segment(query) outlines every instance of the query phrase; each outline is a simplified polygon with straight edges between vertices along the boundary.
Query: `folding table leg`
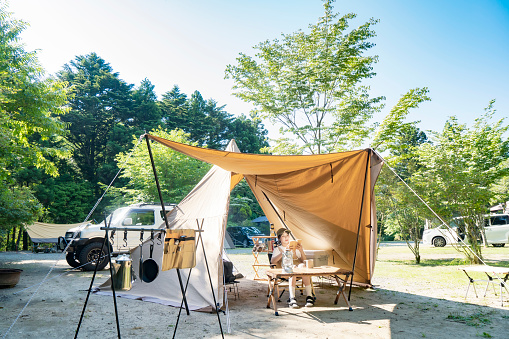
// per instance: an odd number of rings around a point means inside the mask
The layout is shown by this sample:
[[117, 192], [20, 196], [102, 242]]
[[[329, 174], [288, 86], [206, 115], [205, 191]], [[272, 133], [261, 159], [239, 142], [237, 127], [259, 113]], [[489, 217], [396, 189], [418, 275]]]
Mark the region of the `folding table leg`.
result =
[[268, 282], [270, 290], [267, 303], [267, 308], [271, 308], [270, 307], [271, 300], [274, 309], [275, 315], [278, 316], [277, 305], [274, 293], [275, 291], [275, 286], [277, 286], [277, 278], [275, 279], [268, 277]]
[[474, 281], [475, 280], [471, 278], [465, 270], [463, 270], [463, 271], [469, 280], [469, 285], [468, 285], [465, 297], [465, 299], [467, 298], [469, 289], [470, 287], [470, 285], [472, 285], [477, 299], [478, 296], [475, 288]]
[[[338, 291], [335, 299], [334, 304], [337, 304], [338, 300], [340, 295], [342, 295], [345, 300], [346, 304], [348, 305], [349, 311], [353, 311], [353, 309], [351, 306], [344, 293], [344, 290], [345, 284], [341, 283], [341, 282], [338, 276], [334, 276], [335, 280], [336, 279], [338, 286]], [[345, 281], [347, 281], [349, 277], [349, 275], [346, 275], [345, 277]]]

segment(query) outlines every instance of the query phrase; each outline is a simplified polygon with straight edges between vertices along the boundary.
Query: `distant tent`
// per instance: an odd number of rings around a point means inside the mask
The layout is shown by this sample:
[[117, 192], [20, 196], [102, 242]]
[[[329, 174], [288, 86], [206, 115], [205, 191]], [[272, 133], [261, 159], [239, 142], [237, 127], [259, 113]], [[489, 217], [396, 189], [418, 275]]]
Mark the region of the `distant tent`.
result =
[[251, 221], [251, 222], [256, 223], [268, 222], [268, 218], [265, 216], [261, 216], [252, 220]]
[[234, 249], [235, 247], [234, 243], [231, 237], [228, 232], [225, 232], [224, 247], [226, 249]]
[[83, 223], [71, 224], [55, 224], [35, 222], [32, 224], [27, 226], [27, 231], [33, 243], [57, 243], [59, 237], [65, 235], [65, 232], [71, 228], [80, 227], [89, 223], [88, 221]]
[[[329, 255], [328, 265], [352, 269], [355, 257], [354, 281], [370, 285], [375, 266], [377, 225], [374, 195], [374, 186], [383, 164], [382, 159], [371, 149], [349, 152], [314, 155], [277, 156], [239, 153], [232, 140], [227, 151], [200, 148], [182, 144], [147, 134], [148, 138], [189, 156], [215, 165], [185, 199], [169, 214], [170, 228], [203, 228], [204, 242], [217, 302], [222, 305], [222, 265], [221, 257], [228, 210], [229, 192], [241, 179], [245, 178], [269, 221], [275, 228], [288, 227], [297, 238], [301, 239], [305, 249], [326, 251]], [[161, 272], [153, 283], [134, 282], [132, 290], [120, 293], [128, 297], [180, 306], [181, 299], [175, 270]], [[197, 250], [197, 265], [193, 270], [189, 284], [188, 295], [189, 309], [197, 309], [214, 306], [208, 285], [202, 251]], [[162, 246], [155, 246], [154, 257], [161, 267], [162, 260]], [[135, 272], [141, 249], [137, 248], [132, 253]], [[143, 257], [148, 258], [148, 246], [143, 246]], [[100, 288], [107, 288], [107, 283]]]

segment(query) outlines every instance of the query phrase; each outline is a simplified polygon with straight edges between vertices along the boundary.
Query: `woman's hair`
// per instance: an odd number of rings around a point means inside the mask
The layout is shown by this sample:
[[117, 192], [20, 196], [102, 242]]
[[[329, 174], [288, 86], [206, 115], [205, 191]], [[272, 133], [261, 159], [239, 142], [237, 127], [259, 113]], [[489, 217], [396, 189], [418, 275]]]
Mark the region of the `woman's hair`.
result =
[[278, 240], [280, 240], [281, 236], [286, 233], [287, 234], [289, 235], [291, 232], [287, 230], [284, 231], [280, 234], [278, 236]]

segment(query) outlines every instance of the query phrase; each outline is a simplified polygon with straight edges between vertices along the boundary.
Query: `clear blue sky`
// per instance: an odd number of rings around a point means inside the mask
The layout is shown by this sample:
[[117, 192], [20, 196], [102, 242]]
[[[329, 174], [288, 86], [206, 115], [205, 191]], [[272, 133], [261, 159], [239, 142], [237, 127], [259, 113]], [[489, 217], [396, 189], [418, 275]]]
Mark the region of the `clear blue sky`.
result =
[[[177, 85], [189, 96], [197, 89], [206, 99], [213, 98], [231, 114], [248, 113], [252, 107], [231, 95], [232, 82], [223, 78], [226, 65], [234, 63], [239, 52], [253, 55], [252, 47], [263, 40], [279, 38], [281, 33], [291, 33], [299, 29], [305, 30], [323, 14], [322, 2], [318, 0], [217, 0], [213, 1], [151, 0], [11, 0], [8, 8], [16, 18], [29, 22], [30, 26], [21, 36], [27, 50], [37, 50], [41, 65], [51, 74], [79, 55], [95, 52], [109, 63], [122, 79], [137, 86], [146, 77], [153, 83], [159, 96]], [[356, 27], [373, 17], [381, 21], [373, 27], [377, 33], [371, 53], [379, 56], [379, 63], [375, 65], [376, 77], [369, 82], [373, 95], [386, 95], [386, 110], [374, 118], [380, 122], [403, 93], [412, 88], [428, 86], [432, 100], [411, 113], [410, 120], [421, 120], [420, 129], [441, 130], [447, 117], [455, 114], [460, 121], [470, 124], [481, 114], [491, 99], [496, 99], [497, 118], [509, 116], [509, 1], [431, 0], [373, 0], [337, 1], [334, 5], [335, 11], [344, 14], [352, 12], [358, 15], [351, 25]], [[277, 130], [265, 122], [273, 138]]]

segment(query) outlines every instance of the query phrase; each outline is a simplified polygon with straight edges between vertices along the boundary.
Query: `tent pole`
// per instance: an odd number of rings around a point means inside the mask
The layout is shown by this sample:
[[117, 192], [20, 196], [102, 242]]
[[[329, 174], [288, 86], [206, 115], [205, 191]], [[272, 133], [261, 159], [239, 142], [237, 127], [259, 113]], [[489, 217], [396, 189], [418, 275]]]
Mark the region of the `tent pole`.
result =
[[[184, 299], [182, 299], [179, 309], [179, 313], [178, 314], [176, 323], [174, 329], [173, 337], [171, 338], [174, 338], [177, 330], [177, 328], [181, 314], [184, 302]], [[192, 270], [192, 268], [189, 269], [189, 275], [188, 273], [185, 289], [185, 294], [187, 291], [187, 289], [189, 282]]]
[[[169, 225], [166, 212], [164, 203], [160, 186], [155, 165], [148, 136], [146, 133], [145, 136], [149, 155], [152, 167], [157, 188], [158, 193], [160, 200], [165, 222], [166, 229], [169, 229]], [[177, 269], [177, 273], [179, 281], [180, 287], [184, 302], [186, 310], [187, 315], [190, 315], [186, 296], [185, 295], [185, 291], [183, 286], [179, 268]]]
[[354, 272], [355, 269], [356, 259], [358, 247], [360, 231], [362, 215], [363, 211], [366, 186], [367, 177], [369, 168], [371, 149], [369, 149], [367, 153], [367, 157], [365, 171], [364, 185], [363, 190], [361, 204], [357, 233], [357, 237], [354, 255], [352, 271], [352, 275], [350, 281], [350, 285], [348, 297], [348, 301], [350, 301], [351, 292], [352, 288]]
[[158, 178], [154, 161], [148, 136], [146, 133], [145, 136], [149, 155], [153, 171], [156, 184], [158, 193], [160, 200], [165, 222], [166, 228], [169, 229], [169, 224], [168, 224], [166, 212], [165, 207], [163, 200], [160, 186]]
[[[121, 338], [120, 326], [119, 324], [118, 311], [117, 306], [116, 295], [113, 278], [114, 274], [113, 272], [113, 268], [111, 260], [111, 258], [110, 247], [108, 243], [107, 247], [108, 253], [109, 266], [111, 281], [112, 294], [113, 296], [115, 314], [117, 330], [118, 338]], [[110, 228], [113, 215], [113, 212], [110, 217], [110, 221], [107, 225], [106, 214], [104, 214], [104, 224], [109, 226]], [[108, 230], [105, 230], [105, 237], [108, 238]]]
[[[272, 208], [279, 218], [279, 219], [286, 229], [289, 230], [288, 226], [285, 223], [277, 211], [275, 207], [270, 200], [266, 194], [262, 191], [263, 194], [269, 203]], [[290, 232], [291, 237], [292, 235], [293, 240], [296, 240], [294, 235]]]
[[[92, 290], [93, 285], [97, 272], [98, 267], [101, 259], [101, 254], [102, 254], [105, 247], [105, 246], [108, 241], [108, 232], [106, 229], [105, 233], [105, 237], [100, 250], [94, 270], [94, 271], [90, 284], [85, 302], [82, 311], [78, 325], [76, 330], [75, 333], [74, 339], [75, 339], [79, 336], [78, 335], [83, 319], [84, 315], [89, 299], [90, 294]], [[112, 289], [113, 287], [113, 276], [111, 276], [111, 277]], [[120, 339], [120, 335], [119, 333], [119, 337]], [[111, 270], [110, 273], [111, 275]]]
[[[214, 312], [216, 313], [222, 337], [224, 339], [224, 335], [221, 322], [219, 315], [218, 305], [219, 305], [216, 300], [212, 281], [208, 263], [207, 259], [203, 240], [201, 232], [200, 231], [199, 240], [201, 243], [202, 249], [204, 257], [208, 275], [210, 285], [213, 298], [214, 302]], [[202, 222], [202, 228], [203, 226], [203, 220]]]

